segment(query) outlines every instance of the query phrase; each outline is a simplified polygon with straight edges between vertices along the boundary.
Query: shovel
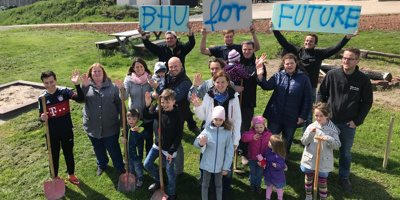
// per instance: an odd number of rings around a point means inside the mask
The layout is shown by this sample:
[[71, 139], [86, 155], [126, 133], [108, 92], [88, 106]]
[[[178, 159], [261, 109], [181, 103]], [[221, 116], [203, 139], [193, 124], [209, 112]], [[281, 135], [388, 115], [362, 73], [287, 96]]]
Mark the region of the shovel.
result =
[[[130, 173], [129, 172], [128, 158], [127, 145], [125, 141], [124, 145], [125, 165], [126, 171], [127, 172], [120, 175], [118, 184], [117, 191], [126, 192], [131, 192], [135, 191], [135, 182], [136, 184], [135, 175]], [[126, 141], [126, 122], [125, 111], [124, 92], [124, 88], [122, 88], [121, 91], [122, 108], [123, 128], [123, 136], [125, 139]]]
[[318, 187], [318, 183], [319, 167], [320, 157], [321, 143], [322, 137], [320, 136], [316, 136], [313, 138], [318, 140], [317, 152], [316, 163], [314, 179], [313, 196], [313, 200], [315, 200], [317, 199]]
[[[49, 153], [49, 160], [51, 175], [52, 181], [50, 181], [44, 182], [44, 189], [45, 197], [49, 200], [54, 200], [59, 199], [63, 197], [65, 193], [65, 180], [63, 179], [58, 179], [55, 177], [54, 170], [52, 154], [51, 147], [50, 137], [49, 133], [48, 120], [45, 120], [46, 134], [48, 151]], [[44, 96], [42, 96], [42, 104], [43, 112], [47, 114], [46, 105], [46, 101]]]
[[164, 193], [164, 186], [162, 168], [162, 160], [161, 135], [161, 100], [160, 96], [158, 100], [159, 102], [159, 108], [158, 115], [159, 113], [158, 126], [158, 139], [159, 157], [159, 169], [160, 185], [160, 189], [155, 191], [152, 196], [151, 199], [152, 200], [167, 200], [169, 196]]
[[[246, 172], [243, 170], [237, 169], [237, 160], [238, 148], [235, 150], [234, 157], [233, 169], [235, 173], [242, 174]], [[242, 101], [242, 91], [240, 94], [240, 107], [241, 109]], [[240, 86], [243, 87], [243, 79], [241, 79], [241, 83]]]

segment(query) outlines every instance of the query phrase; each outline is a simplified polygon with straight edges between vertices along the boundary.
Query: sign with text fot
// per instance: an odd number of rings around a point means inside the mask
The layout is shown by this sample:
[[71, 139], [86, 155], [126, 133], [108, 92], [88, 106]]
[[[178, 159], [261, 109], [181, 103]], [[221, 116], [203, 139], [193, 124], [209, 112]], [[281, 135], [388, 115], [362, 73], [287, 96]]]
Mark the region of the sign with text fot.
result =
[[319, 32], [353, 34], [358, 29], [361, 10], [361, 6], [330, 5], [302, 4], [274, 4], [273, 8], [272, 19], [273, 26], [270, 30], [285, 30], [296, 31]]
[[237, 29], [250, 28], [252, 21], [252, 0], [203, 0], [203, 24], [207, 31], [213, 31], [224, 30]]
[[189, 30], [187, 24], [189, 21], [189, 6], [153, 6], [150, 5], [146, 6], [139, 6], [139, 22], [141, 27], [143, 31], [177, 31], [188, 32]]

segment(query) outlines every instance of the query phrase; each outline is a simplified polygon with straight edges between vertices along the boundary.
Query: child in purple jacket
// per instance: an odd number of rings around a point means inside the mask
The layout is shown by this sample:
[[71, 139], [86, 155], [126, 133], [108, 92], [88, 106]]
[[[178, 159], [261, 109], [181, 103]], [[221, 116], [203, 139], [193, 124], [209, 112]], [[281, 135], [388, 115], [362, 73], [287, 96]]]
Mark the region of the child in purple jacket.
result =
[[[269, 140], [268, 147], [269, 147], [266, 152], [264, 158], [266, 159], [266, 163], [264, 173], [264, 180], [267, 187], [266, 194], [266, 200], [270, 200], [271, 194], [274, 186], [276, 190], [278, 195], [278, 200], [282, 200], [283, 196], [283, 187], [286, 186], [286, 181], [284, 171], [285, 167], [286, 145], [285, 141], [281, 136], [277, 135], [272, 135]], [[262, 162], [259, 162], [260, 167]]]
[[248, 154], [250, 171], [249, 173], [250, 185], [250, 189], [252, 192], [256, 192], [260, 194], [262, 193], [261, 185], [264, 168], [258, 165], [258, 161], [261, 161], [257, 158], [263, 155], [266, 151], [268, 147], [269, 139], [272, 134], [265, 126], [265, 122], [263, 116], [257, 116], [252, 118], [253, 125], [250, 130], [242, 134], [241, 141], [249, 143], [249, 149]]
[[233, 82], [239, 81], [244, 78], [248, 80], [251, 76], [252, 75], [248, 74], [239, 62], [240, 62], [240, 54], [234, 49], [233, 49], [229, 52], [228, 57], [228, 62], [226, 66], [224, 68], [225, 72], [227, 72]]

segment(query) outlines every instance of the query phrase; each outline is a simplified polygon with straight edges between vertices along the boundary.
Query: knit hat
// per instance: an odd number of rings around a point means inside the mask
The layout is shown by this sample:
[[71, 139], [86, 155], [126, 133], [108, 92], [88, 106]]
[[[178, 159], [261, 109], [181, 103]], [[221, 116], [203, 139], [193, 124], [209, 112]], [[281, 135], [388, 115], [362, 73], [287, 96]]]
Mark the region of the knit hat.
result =
[[225, 110], [223, 106], [218, 106], [214, 107], [214, 109], [212, 115], [212, 119], [218, 118], [221, 119], [225, 120]]
[[165, 72], [166, 72], [166, 69], [165, 62], [157, 62], [155, 65], [154, 71], [156, 72], [154, 73]]
[[233, 49], [229, 52], [228, 56], [228, 60], [230, 63], [234, 63], [238, 61], [240, 57], [240, 54], [234, 49]]
[[256, 124], [260, 123], [264, 125], [265, 127], [265, 122], [263, 117], [261, 116], [256, 116], [252, 118], [253, 124], [253, 126]]
[[173, 31], [167, 31], [165, 34], [166, 37], [168, 34], [171, 34], [175, 36], [176, 37], [177, 37], [176, 33]]

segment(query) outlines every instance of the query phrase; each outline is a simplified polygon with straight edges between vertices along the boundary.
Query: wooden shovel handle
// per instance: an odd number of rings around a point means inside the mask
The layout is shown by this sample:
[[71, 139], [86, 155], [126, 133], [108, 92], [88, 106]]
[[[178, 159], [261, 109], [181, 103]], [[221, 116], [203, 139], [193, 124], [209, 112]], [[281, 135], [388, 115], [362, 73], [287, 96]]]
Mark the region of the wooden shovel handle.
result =
[[158, 104], [159, 109], [158, 114], [158, 139], [159, 157], [159, 171], [160, 181], [160, 185], [163, 190], [164, 186], [163, 178], [162, 167], [162, 155], [161, 138], [161, 105], [161, 96], [160, 98], [159, 96], [158, 101], [159, 106]]
[[316, 160], [315, 172], [314, 179], [314, 189], [313, 187], [314, 193], [314, 198], [317, 197], [318, 185], [319, 166], [320, 160], [321, 141], [321, 138], [323, 137], [317, 136], [316, 136], [313, 138], [318, 139], [317, 155]]
[[[126, 116], [125, 103], [124, 98], [125, 100], [124, 90], [126, 89], [122, 88], [119, 90], [121, 91], [121, 95], [122, 111], [123, 132], [123, 136], [125, 140], [127, 139], [126, 128]], [[128, 167], [128, 159], [127, 142], [128, 142], [127, 140], [124, 144], [124, 153], [125, 163], [125, 167], [128, 173], [129, 168]]]
[[[46, 119], [45, 122], [46, 132], [47, 144], [49, 156], [49, 160], [50, 166], [51, 175], [52, 179], [54, 179], [56, 178], [55, 175], [53, 161], [51, 147], [50, 137], [49, 132], [48, 119]], [[43, 113], [47, 114], [46, 101], [44, 94], [42, 97], [42, 103]]]
[[324, 138], [321, 136], [315, 136], [314, 139], [321, 140]]

